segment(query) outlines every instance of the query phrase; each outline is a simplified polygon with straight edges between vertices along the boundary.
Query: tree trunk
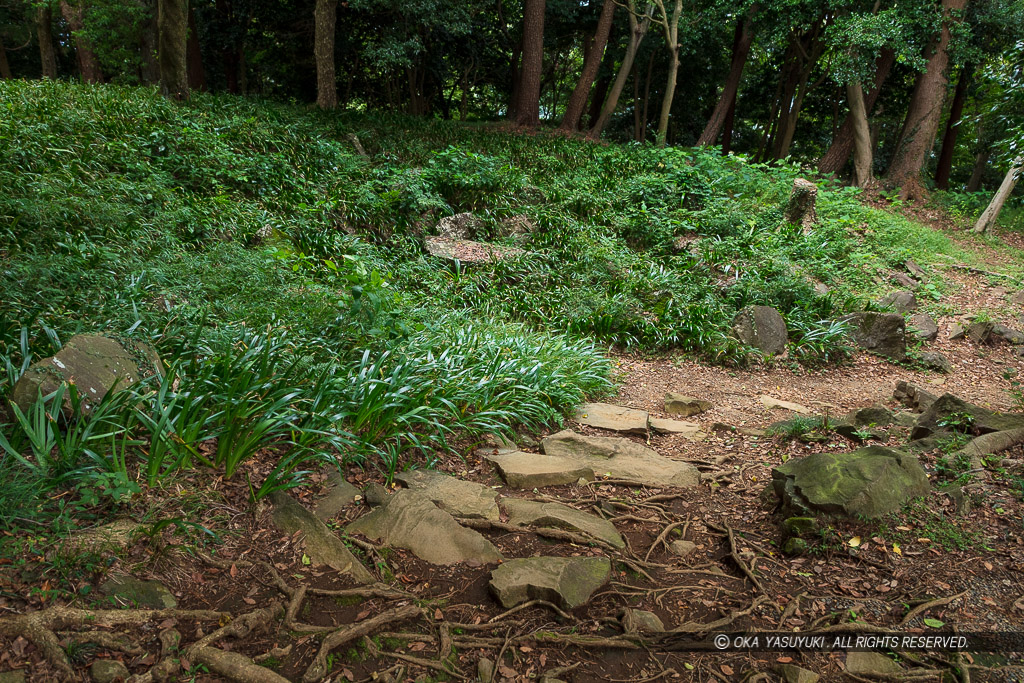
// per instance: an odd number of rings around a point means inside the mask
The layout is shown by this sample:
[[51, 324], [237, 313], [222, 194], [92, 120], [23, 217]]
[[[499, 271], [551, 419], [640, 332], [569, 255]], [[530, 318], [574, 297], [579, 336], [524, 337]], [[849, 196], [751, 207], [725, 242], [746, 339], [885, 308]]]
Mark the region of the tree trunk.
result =
[[728, 156], [731, 150], [731, 143], [733, 134], [737, 97], [734, 93], [723, 124], [721, 152], [723, 156]]
[[994, 227], [1000, 211], [1016, 185], [1024, 168], [1024, 156], [1015, 159], [992, 200], [979, 219], [973, 229], [974, 233], [983, 233]]
[[663, 0], [657, 0], [657, 4], [661, 17], [661, 21], [667, 46], [670, 53], [670, 57], [666, 89], [664, 94], [657, 133], [657, 143], [659, 147], [665, 147], [669, 120], [676, 87], [679, 64], [679, 56], [680, 44], [678, 38], [679, 23], [682, 10], [682, 0], [676, 0], [671, 17], [667, 13]]
[[585, 125], [581, 120], [581, 128], [589, 129], [597, 120], [599, 116], [607, 94], [612, 83], [613, 77], [611, 73], [611, 69], [614, 64], [614, 55], [612, 50], [606, 49], [602, 64], [605, 74], [598, 78], [590, 95], [590, 101]]
[[6, 54], [6, 51], [1, 38], [0, 41], [0, 79], [12, 79], [12, 75]]
[[624, 57], [606, 100], [596, 121], [589, 132], [587, 137], [591, 139], [599, 139], [616, 108], [626, 81], [632, 69], [632, 65], [639, 47], [650, 25], [653, 11], [653, 5], [648, 5], [648, 9], [642, 20], [637, 21], [635, 14], [635, 2], [630, 0], [628, 7], [631, 30], [629, 42]]
[[320, 109], [331, 110], [337, 108], [337, 91], [335, 73], [335, 35], [337, 0], [316, 0], [314, 13], [315, 25], [314, 52], [315, 56], [317, 79], [317, 104]]
[[[774, 155], [776, 159], [782, 159], [789, 155], [803, 101], [807, 93], [813, 86], [808, 86], [808, 80], [825, 46], [825, 42], [821, 39], [823, 19], [818, 19], [810, 33], [795, 39], [802, 42], [797, 44], [798, 52], [798, 60], [796, 66], [791, 72], [791, 79], [788, 83], [780, 115], [780, 123], [776, 133]], [[806, 46], [802, 43], [805, 38], [807, 42]]]
[[977, 154], [971, 176], [966, 187], [966, 192], [976, 192], [980, 189], [982, 180], [991, 154], [990, 150], [986, 149]]
[[57, 79], [57, 71], [56, 58], [52, 35], [52, 11], [48, 5], [43, 5], [38, 8], [36, 16], [36, 25], [41, 61], [41, 74], [43, 78]]
[[65, 0], [61, 0], [60, 5], [61, 13], [68, 25], [75, 43], [76, 58], [83, 81], [87, 83], [99, 83], [103, 80], [101, 68], [89, 40], [82, 36], [84, 27], [83, 14], [83, 7], [80, 3], [73, 6]]
[[651, 85], [654, 60], [655, 55], [652, 51], [648, 61], [646, 72], [641, 119], [642, 123], [641, 129], [640, 142], [645, 142], [646, 138], [648, 123], [648, 109], [650, 98], [650, 89]]
[[735, 33], [730, 70], [718, 101], [704, 129], [697, 142], [697, 146], [704, 146], [713, 145], [723, 128], [725, 121], [734, 110], [739, 86], [742, 77], [742, 73], [749, 54], [753, 36], [751, 16], [754, 8], [739, 22]]
[[539, 104], [543, 59], [544, 24], [546, 0], [524, 0], [522, 63], [520, 73], [515, 121], [519, 125], [534, 127], [539, 125]]
[[187, 99], [189, 95], [187, 65], [187, 52], [188, 0], [159, 0], [158, 22], [159, 30], [159, 57], [162, 93], [166, 96], [178, 100]]
[[140, 28], [139, 48], [141, 56], [140, 75], [140, 82], [146, 85], [159, 83], [160, 77], [159, 65], [157, 57], [158, 45], [157, 2], [145, 2], [148, 18]]
[[203, 66], [200, 46], [194, 12], [191, 5], [188, 10], [188, 29], [187, 58], [188, 80], [191, 91], [206, 91], [205, 72]]
[[[837, 173], [843, 169], [847, 162], [853, 149], [854, 141], [853, 120], [848, 114], [840, 128], [833, 137], [833, 141], [829, 148], [821, 158], [818, 165], [819, 172], [824, 174]], [[874, 85], [871, 91], [865, 94], [865, 112], [871, 112], [880, 93], [883, 85], [895, 61], [895, 51], [887, 48], [882, 50], [876, 62]]]
[[946, 69], [949, 59], [947, 49], [950, 39], [951, 12], [961, 10], [967, 5], [967, 0], [942, 0], [942, 6], [945, 17], [939, 36], [930, 47], [932, 51], [925, 71], [918, 78], [887, 176], [888, 185], [901, 187], [900, 198], [904, 200], [922, 198], [926, 193], [919, 179], [926, 155], [934, 143], [941, 114], [947, 81]]
[[859, 81], [846, 83], [847, 100], [850, 112], [849, 116], [853, 122], [854, 152], [854, 168], [853, 183], [856, 187], [865, 188], [869, 186], [872, 180], [873, 149], [870, 130], [864, 98], [863, 90]]
[[973, 74], [974, 66], [967, 63], [961, 70], [948, 117], [936, 170], [935, 181], [937, 189], [945, 191], [949, 189], [949, 179], [951, 171], [953, 157], [959, 130], [959, 125], [966, 99], [967, 91]]
[[567, 132], [575, 132], [579, 127], [579, 122], [586, 104], [587, 99], [601, 63], [611, 30], [616, 5], [614, 0], [604, 0], [594, 37], [585, 55], [581, 75], [569, 99], [560, 129]]

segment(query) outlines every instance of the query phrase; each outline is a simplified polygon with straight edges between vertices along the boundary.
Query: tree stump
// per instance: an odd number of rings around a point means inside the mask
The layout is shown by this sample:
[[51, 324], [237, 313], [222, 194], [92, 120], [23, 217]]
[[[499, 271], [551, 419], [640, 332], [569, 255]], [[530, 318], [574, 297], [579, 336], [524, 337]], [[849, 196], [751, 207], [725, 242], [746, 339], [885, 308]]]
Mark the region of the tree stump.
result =
[[812, 182], [802, 178], [796, 178], [794, 182], [787, 207], [785, 211], [785, 218], [788, 223], [800, 226], [806, 231], [810, 230], [817, 223], [816, 210], [817, 186]]

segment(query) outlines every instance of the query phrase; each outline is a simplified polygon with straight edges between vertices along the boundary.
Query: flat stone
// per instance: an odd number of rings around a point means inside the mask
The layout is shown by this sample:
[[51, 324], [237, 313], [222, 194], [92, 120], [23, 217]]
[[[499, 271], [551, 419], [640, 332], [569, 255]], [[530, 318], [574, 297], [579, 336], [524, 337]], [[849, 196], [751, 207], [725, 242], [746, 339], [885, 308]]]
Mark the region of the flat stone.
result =
[[497, 492], [487, 486], [475, 482], [462, 480], [445, 474], [423, 470], [413, 470], [395, 474], [395, 478], [408, 488], [425, 496], [444, 510], [457, 517], [498, 521], [500, 514], [497, 503]]
[[336, 467], [328, 467], [326, 471], [325, 494], [316, 500], [313, 512], [316, 517], [322, 520], [326, 520], [332, 518], [345, 507], [353, 503], [361, 496], [358, 488], [343, 479]]
[[903, 669], [898, 664], [888, 657], [879, 653], [867, 651], [863, 652], [856, 651], [847, 653], [845, 665], [847, 672], [851, 674], [886, 677], [902, 673]]
[[900, 314], [906, 314], [918, 309], [918, 303], [913, 292], [903, 290], [890, 293], [881, 299], [879, 303], [880, 307], [893, 310]]
[[126, 666], [121, 662], [117, 660], [107, 659], [97, 659], [90, 667], [89, 672], [91, 680], [95, 683], [113, 683], [116, 681], [125, 681], [129, 677], [130, 673]]
[[926, 271], [918, 264], [912, 260], [907, 260], [904, 265], [910, 273], [914, 276], [918, 278], [922, 278], [927, 275]]
[[438, 508], [427, 496], [413, 490], [403, 489], [389, 496], [385, 504], [371, 511], [348, 526], [347, 533], [358, 533], [391, 547], [400, 547], [411, 551], [418, 557], [433, 564], [446, 565], [467, 562], [471, 564], [490, 564], [500, 562], [503, 558], [496, 548], [481, 534], [460, 525], [451, 514]]
[[668, 434], [679, 435], [690, 441], [697, 442], [701, 441], [706, 438], [706, 434], [700, 430], [699, 425], [695, 423], [677, 420], [660, 418], [650, 418], [649, 422], [650, 430], [655, 433], [660, 434]]
[[793, 664], [780, 664], [777, 670], [785, 683], [817, 683], [821, 677], [818, 674]]
[[611, 569], [609, 558], [597, 557], [565, 558], [561, 557], [534, 557], [508, 560], [491, 572], [490, 589], [506, 610], [529, 600], [539, 599], [551, 602], [564, 609], [576, 608], [586, 603], [594, 592], [609, 580]]
[[680, 393], [671, 392], [666, 394], [664, 404], [665, 412], [671, 415], [682, 417], [688, 417], [700, 414], [709, 410], [714, 406], [710, 401], [688, 396]]
[[865, 311], [851, 314], [842, 319], [851, 326], [850, 336], [857, 345], [867, 350], [896, 361], [902, 361], [906, 355], [906, 324], [902, 315], [894, 313], [882, 313]]
[[812, 410], [802, 405], [774, 398], [767, 395], [762, 395], [759, 399], [761, 403], [770, 409], [779, 408], [802, 414], [812, 414]]
[[733, 321], [733, 330], [739, 340], [748, 345], [756, 348], [766, 354], [777, 355], [783, 354], [786, 350], [788, 339], [788, 332], [785, 322], [780, 313], [771, 307], [763, 306], [748, 306], [740, 311]]
[[919, 313], [911, 316], [909, 320], [911, 330], [916, 337], [924, 341], [934, 341], [938, 336], [938, 327], [935, 321], [930, 315]]
[[529, 489], [577, 483], [580, 479], [591, 481], [595, 479], [595, 473], [592, 467], [580, 460], [519, 451], [510, 454], [486, 456], [487, 459], [495, 465], [508, 485], [513, 488]]
[[477, 663], [477, 676], [479, 680], [479, 683], [493, 683], [495, 668], [495, 663], [490, 659], [482, 656]]
[[652, 450], [625, 438], [617, 437], [591, 437], [580, 435], [570, 430], [564, 430], [543, 439], [542, 446], [546, 454], [584, 464], [596, 474], [652, 486], [668, 486], [687, 487], [696, 486], [699, 482], [698, 472], [693, 465], [665, 458]]
[[160, 609], [170, 609], [177, 607], [177, 601], [168, 589], [160, 581], [150, 580], [143, 580], [127, 575], [113, 575], [99, 586], [100, 593], [117, 598], [127, 605]]
[[666, 630], [663, 622], [657, 615], [652, 612], [630, 608], [625, 608], [622, 615], [621, 620], [624, 632], [628, 634], [649, 633], [661, 633]]
[[274, 524], [282, 531], [288, 534], [295, 534], [301, 532], [305, 552], [313, 563], [328, 566], [342, 573], [346, 573], [359, 583], [374, 583], [374, 577], [359, 561], [344, 544], [324, 523], [297, 501], [284, 491], [274, 491], [269, 497], [273, 507], [271, 517]]
[[602, 403], [587, 403], [579, 406], [576, 411], [575, 418], [581, 424], [607, 430], [644, 435], [648, 433], [648, 413], [644, 411]]
[[920, 285], [919, 281], [901, 272], [894, 272], [891, 276], [892, 280], [904, 288], [915, 289]]
[[507, 497], [502, 500], [502, 506], [508, 514], [508, 522], [512, 525], [556, 528], [578, 532], [603, 541], [617, 548], [625, 547], [623, 539], [612, 523], [601, 518], [559, 503], [533, 501]]
[[426, 237], [424, 241], [426, 249], [432, 256], [453, 261], [457, 260], [463, 263], [485, 263], [494, 262], [525, 254], [524, 250], [512, 247], [506, 247], [477, 241], [439, 237]]
[[670, 543], [669, 546], [670, 551], [675, 555], [685, 558], [693, 554], [697, 548], [696, 544], [691, 541], [685, 540], [677, 540]]

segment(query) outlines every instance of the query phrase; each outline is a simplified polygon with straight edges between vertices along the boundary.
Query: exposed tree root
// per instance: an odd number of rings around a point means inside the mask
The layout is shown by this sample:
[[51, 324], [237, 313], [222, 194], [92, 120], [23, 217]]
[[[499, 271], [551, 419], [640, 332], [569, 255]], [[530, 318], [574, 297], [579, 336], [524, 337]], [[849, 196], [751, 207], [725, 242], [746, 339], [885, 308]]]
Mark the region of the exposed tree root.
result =
[[615, 547], [601, 539], [565, 530], [545, 527], [522, 527], [506, 523], [480, 519], [460, 519], [460, 525], [479, 530], [498, 530], [516, 533], [533, 533], [539, 536], [560, 540], [583, 546], [592, 545], [604, 548], [611, 551], [616, 551]]
[[118, 651], [133, 655], [143, 654], [143, 649], [129, 639], [127, 635], [106, 631], [63, 631], [58, 634], [61, 640], [68, 640], [83, 644], [87, 643], [97, 645], [105, 649]]
[[408, 620], [422, 615], [420, 608], [414, 605], [408, 605], [392, 609], [358, 623], [349, 625], [336, 630], [325, 638], [319, 650], [303, 676], [303, 683], [316, 683], [324, 678], [328, 674], [327, 663], [327, 655], [334, 649], [341, 646], [350, 641], [367, 635], [390, 623]]
[[568, 621], [576, 621], [572, 616], [562, 610], [556, 605], [551, 602], [539, 599], [535, 599], [520, 604], [490, 619], [488, 623], [494, 623], [502, 620], [511, 615], [528, 608], [536, 606], [541, 606], [549, 608], [562, 618]]
[[230, 680], [242, 683], [289, 683], [288, 680], [270, 669], [261, 666], [255, 663], [250, 658], [238, 653], [222, 650], [215, 647], [205, 646], [197, 648], [190, 648], [189, 651], [192, 661], [206, 666], [210, 671]]
[[760, 581], [753, 573], [739, 555], [736, 546], [735, 538], [733, 530], [727, 523], [723, 522], [724, 528], [709, 524], [709, 527], [723, 532], [727, 534], [730, 550], [730, 556], [733, 561], [751, 582], [759, 593], [765, 594], [766, 592]]
[[923, 603], [915, 607], [908, 612], [901, 621], [899, 625], [903, 626], [921, 614], [932, 608], [947, 605], [955, 600], [967, 595], [968, 591], [964, 591], [952, 596], [931, 600]]

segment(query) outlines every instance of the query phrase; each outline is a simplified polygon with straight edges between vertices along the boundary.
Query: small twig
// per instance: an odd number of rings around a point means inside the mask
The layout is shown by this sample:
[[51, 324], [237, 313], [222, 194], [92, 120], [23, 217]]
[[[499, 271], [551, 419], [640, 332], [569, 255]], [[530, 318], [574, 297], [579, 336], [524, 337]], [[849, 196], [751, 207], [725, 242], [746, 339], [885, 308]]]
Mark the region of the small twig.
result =
[[488, 620], [488, 623], [496, 623], [515, 613], [534, 606], [542, 606], [550, 609], [564, 619], [571, 621], [576, 621], [573, 617], [559, 608], [558, 606], [551, 602], [539, 599], [535, 599], [520, 604]]
[[685, 535], [690, 522], [689, 519], [681, 522], [677, 522], [667, 525], [651, 545], [643, 559], [645, 561], [649, 560], [650, 556], [659, 545], [664, 542], [670, 532], [674, 529], [680, 526], [685, 526], [680, 536], [685, 536]]

